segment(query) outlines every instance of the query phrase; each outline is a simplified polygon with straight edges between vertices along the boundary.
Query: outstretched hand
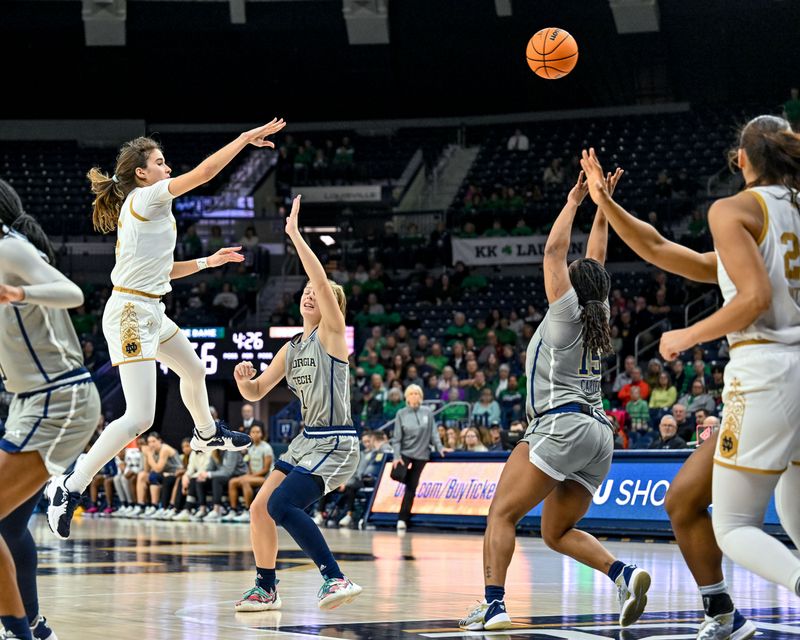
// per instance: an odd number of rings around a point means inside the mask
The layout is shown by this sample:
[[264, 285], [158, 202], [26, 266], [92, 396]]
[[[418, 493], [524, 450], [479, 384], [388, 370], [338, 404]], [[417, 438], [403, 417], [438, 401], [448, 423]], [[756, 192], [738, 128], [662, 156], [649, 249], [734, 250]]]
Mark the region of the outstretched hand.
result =
[[259, 147], [275, 148], [274, 143], [265, 139], [268, 137], [280, 131], [286, 126], [286, 122], [282, 119], [274, 118], [272, 121], [262, 126], [243, 133], [242, 136], [247, 143]]
[[256, 375], [256, 371], [252, 363], [252, 362], [244, 360], [235, 366], [234, 373], [234, 378], [237, 383], [251, 380]]
[[227, 247], [219, 250], [207, 259], [209, 267], [218, 267], [230, 262], [234, 262], [239, 263], [244, 261], [245, 257], [240, 253], [242, 246], [237, 246], [235, 247]]
[[578, 206], [582, 203], [588, 193], [588, 188], [585, 176], [584, 171], [580, 171], [577, 182], [570, 191], [567, 197], [568, 202]]
[[294, 238], [299, 232], [298, 220], [300, 207], [301, 195], [298, 194], [293, 201], [291, 210], [289, 215], [287, 216], [286, 221], [285, 231], [290, 238]]
[[584, 148], [580, 161], [583, 171], [585, 172], [588, 185], [589, 193], [592, 199], [598, 206], [602, 204], [611, 197], [609, 186], [606, 182], [607, 178], [604, 174], [603, 170], [593, 148], [587, 152]]
[[624, 170], [618, 167], [617, 167], [614, 173], [607, 173], [606, 178], [606, 188], [609, 194], [609, 195], [613, 195], [616, 187], [620, 179], [624, 175]]

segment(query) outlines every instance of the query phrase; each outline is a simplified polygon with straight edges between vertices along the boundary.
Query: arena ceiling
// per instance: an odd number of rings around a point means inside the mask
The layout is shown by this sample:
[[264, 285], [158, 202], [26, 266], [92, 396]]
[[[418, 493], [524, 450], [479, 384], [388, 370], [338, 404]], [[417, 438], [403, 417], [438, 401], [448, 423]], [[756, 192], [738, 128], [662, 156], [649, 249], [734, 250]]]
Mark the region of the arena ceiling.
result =
[[[203, 0], [126, 0], [125, 5], [125, 46], [87, 46], [83, 11], [86, 0], [5, 0], [0, 3], [0, 49], [4, 62], [3, 118], [141, 118], [160, 121], [254, 121], [277, 114], [296, 120], [318, 120], [497, 113], [674, 101], [709, 103], [754, 101], [778, 104], [798, 81], [796, 36], [800, 18], [800, 2], [787, 0], [660, 0], [658, 32], [620, 34], [609, 0]], [[555, 25], [571, 31], [581, 47], [578, 68], [567, 78], [553, 82], [539, 79], [530, 72], [523, 57], [527, 40], [537, 29]], [[375, 3], [387, 6], [385, 22], [389, 44], [350, 44], [355, 39], [344, 8]], [[116, 0], [98, 0], [113, 9]]]

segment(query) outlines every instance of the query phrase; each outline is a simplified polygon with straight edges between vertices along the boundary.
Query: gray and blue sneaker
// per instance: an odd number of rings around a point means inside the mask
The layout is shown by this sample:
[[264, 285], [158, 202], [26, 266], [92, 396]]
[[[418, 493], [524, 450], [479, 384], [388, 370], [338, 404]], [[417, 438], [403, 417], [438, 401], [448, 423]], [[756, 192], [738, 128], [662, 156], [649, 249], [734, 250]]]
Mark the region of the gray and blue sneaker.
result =
[[39, 615], [30, 626], [32, 636], [36, 640], [58, 640], [58, 639], [54, 631], [49, 627], [45, 618]]
[[209, 452], [216, 449], [222, 450], [239, 451], [246, 449], [253, 443], [250, 436], [244, 433], [230, 430], [224, 422], [220, 420], [216, 424], [216, 433], [207, 439], [202, 437], [196, 428], [194, 429], [190, 445], [193, 451], [202, 452]]
[[698, 632], [697, 640], [746, 640], [754, 636], [757, 631], [755, 624], [747, 619], [736, 610], [730, 613], [720, 614], [712, 617], [706, 615], [705, 619]]
[[67, 539], [70, 534], [71, 521], [75, 510], [80, 502], [81, 497], [80, 493], [67, 491], [66, 482], [72, 473], [52, 478], [45, 487], [44, 494], [47, 504], [47, 521], [52, 532], [61, 539]]
[[632, 565], [626, 565], [615, 581], [618, 591], [618, 597], [620, 608], [619, 626], [626, 627], [635, 623], [641, 616], [647, 604], [647, 593], [651, 584], [651, 577], [647, 572]]
[[490, 603], [484, 601], [468, 613], [467, 617], [459, 620], [459, 627], [464, 630], [472, 631], [487, 630], [487, 631], [508, 629], [512, 627], [512, 622], [510, 617], [507, 612], [504, 601], [495, 600]]

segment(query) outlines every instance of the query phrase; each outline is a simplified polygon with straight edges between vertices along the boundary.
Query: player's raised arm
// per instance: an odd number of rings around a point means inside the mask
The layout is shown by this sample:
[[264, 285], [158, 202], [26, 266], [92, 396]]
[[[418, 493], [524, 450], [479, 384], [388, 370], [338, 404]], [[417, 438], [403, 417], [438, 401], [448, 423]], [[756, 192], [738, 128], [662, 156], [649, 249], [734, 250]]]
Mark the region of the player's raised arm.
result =
[[593, 200], [603, 211], [608, 221], [623, 241], [644, 260], [664, 270], [698, 282], [716, 283], [716, 255], [712, 252], [700, 253], [668, 240], [659, 234], [654, 227], [636, 218], [614, 201], [607, 187], [602, 168], [593, 149], [582, 151], [581, 165], [586, 174], [590, 194]]
[[[602, 207], [598, 206], [587, 243], [586, 259], [595, 259], [601, 264], [605, 264], [607, 255], [608, 235], [608, 221], [603, 212]], [[616, 185], [624, 173], [624, 170], [617, 168], [613, 175], [609, 172], [606, 177], [606, 184], [610, 194], [613, 194]]]
[[79, 287], [60, 272], [43, 260], [34, 247], [26, 242], [5, 241], [0, 249], [0, 272], [14, 276], [24, 283], [18, 286], [0, 283], [0, 303], [22, 302], [56, 308], [75, 308], [84, 303], [83, 293]]
[[265, 138], [276, 133], [287, 126], [283, 119], [273, 119], [271, 122], [241, 134], [234, 140], [201, 162], [198, 166], [186, 173], [171, 180], [168, 187], [170, 194], [174, 197], [180, 196], [210, 181], [244, 149], [249, 145], [274, 148], [274, 144]]
[[234, 379], [243, 398], [251, 402], [259, 401], [268, 394], [285, 376], [286, 356], [288, 342], [281, 347], [267, 368], [258, 377], [254, 378], [256, 371], [250, 361], [243, 361], [236, 365], [234, 372]]
[[299, 230], [298, 224], [301, 196], [299, 195], [294, 198], [291, 211], [286, 220], [286, 233], [292, 241], [313, 289], [316, 301], [321, 313], [321, 323], [327, 331], [344, 337], [345, 329], [345, 317], [329, 283], [327, 275], [320, 261], [303, 238]]
[[571, 286], [568, 270], [567, 260], [571, 239], [572, 226], [578, 208], [588, 193], [588, 189], [583, 171], [581, 171], [575, 185], [567, 196], [567, 202], [554, 223], [547, 240], [545, 248], [543, 264], [545, 288], [548, 302], [552, 304], [567, 292]]
[[661, 338], [660, 351], [665, 358], [671, 360], [694, 345], [716, 339], [733, 332], [743, 330], [749, 326], [764, 312], [769, 309], [772, 301], [772, 285], [756, 240], [765, 221], [761, 217], [760, 205], [752, 196], [742, 193], [715, 202], [709, 212], [709, 222], [715, 246], [730, 278], [736, 287], [736, 295], [720, 309], [691, 327], [665, 333]]

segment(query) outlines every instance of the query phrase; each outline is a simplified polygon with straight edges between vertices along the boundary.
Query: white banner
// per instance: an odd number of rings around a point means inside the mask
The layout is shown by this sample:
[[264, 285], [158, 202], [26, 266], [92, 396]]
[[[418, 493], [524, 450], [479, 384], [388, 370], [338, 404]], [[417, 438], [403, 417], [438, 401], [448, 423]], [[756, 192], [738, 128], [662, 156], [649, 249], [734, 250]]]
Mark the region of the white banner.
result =
[[310, 203], [362, 202], [381, 202], [381, 185], [351, 185], [341, 186], [331, 185], [329, 186], [316, 186], [292, 187], [292, 197], [302, 193], [303, 202]]
[[[461, 261], [470, 266], [500, 265], [509, 264], [541, 264], [543, 260], [544, 250], [547, 239], [546, 235], [526, 236], [463, 238], [452, 238], [453, 264]], [[585, 256], [588, 235], [584, 234], [573, 234], [567, 259], [571, 261]]]

